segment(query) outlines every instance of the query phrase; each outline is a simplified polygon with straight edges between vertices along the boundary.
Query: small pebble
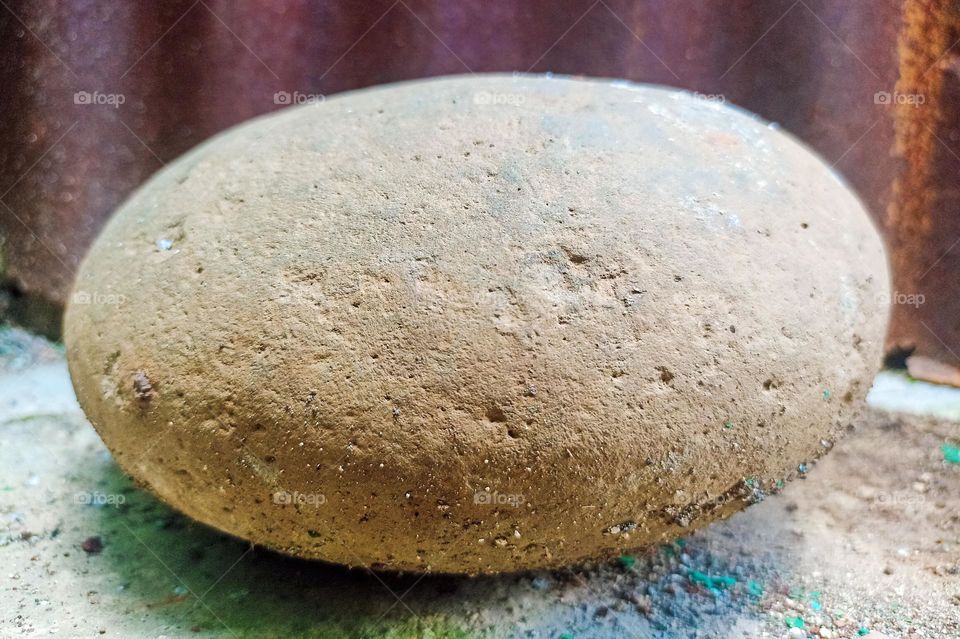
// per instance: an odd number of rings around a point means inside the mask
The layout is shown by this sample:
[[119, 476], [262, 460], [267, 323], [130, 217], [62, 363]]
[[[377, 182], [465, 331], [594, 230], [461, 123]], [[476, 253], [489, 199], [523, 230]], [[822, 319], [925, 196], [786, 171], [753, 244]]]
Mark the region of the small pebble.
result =
[[99, 536], [90, 536], [81, 543], [81, 549], [88, 554], [99, 554], [103, 549], [103, 542]]

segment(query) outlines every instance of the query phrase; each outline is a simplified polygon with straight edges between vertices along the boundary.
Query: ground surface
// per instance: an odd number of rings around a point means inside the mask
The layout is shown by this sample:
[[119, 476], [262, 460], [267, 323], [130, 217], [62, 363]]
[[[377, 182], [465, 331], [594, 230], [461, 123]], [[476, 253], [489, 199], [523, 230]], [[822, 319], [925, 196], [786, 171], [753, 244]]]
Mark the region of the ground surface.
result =
[[0, 637], [383, 637], [577, 637], [960, 637], [960, 450], [956, 450], [960, 428], [960, 395], [890, 374], [880, 377], [872, 399], [876, 407], [920, 410], [935, 417], [906, 416], [875, 410], [802, 480], [739, 515], [675, 544], [605, 566], [480, 579], [378, 574], [286, 558], [230, 538], [183, 518], [134, 486], [120, 472], [75, 403], [60, 350], [18, 331], [0, 328]]

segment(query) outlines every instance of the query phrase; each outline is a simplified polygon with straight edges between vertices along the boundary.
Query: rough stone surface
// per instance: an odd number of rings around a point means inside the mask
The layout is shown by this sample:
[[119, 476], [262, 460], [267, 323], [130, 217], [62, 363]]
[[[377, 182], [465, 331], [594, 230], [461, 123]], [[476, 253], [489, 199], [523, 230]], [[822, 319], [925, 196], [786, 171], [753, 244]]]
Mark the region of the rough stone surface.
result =
[[353, 565], [448, 572], [491, 572], [564, 564], [652, 544], [728, 515], [806, 471], [857, 411], [879, 360], [889, 279], [880, 242], [859, 202], [823, 163], [792, 138], [744, 113], [678, 92], [624, 83], [487, 76], [411, 83], [357, 92], [256, 120], [217, 137], [161, 171], [118, 211], [82, 266], [64, 327], [69, 363], [79, 401], [123, 468], [160, 497], [200, 521], [281, 551]]

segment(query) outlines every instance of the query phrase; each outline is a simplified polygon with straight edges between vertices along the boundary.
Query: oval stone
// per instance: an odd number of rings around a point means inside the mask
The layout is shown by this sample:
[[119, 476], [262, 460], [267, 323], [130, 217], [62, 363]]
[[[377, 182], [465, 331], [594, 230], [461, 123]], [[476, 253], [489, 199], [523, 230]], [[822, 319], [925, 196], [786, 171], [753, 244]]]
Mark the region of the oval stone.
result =
[[69, 365], [80, 403], [123, 469], [173, 507], [222, 531], [294, 555], [374, 568], [461, 573], [509, 571], [600, 559], [673, 538], [737, 511], [804, 473], [854, 417], [878, 366], [887, 311], [888, 275], [882, 245], [859, 201], [829, 167], [794, 138], [750, 114], [682, 92], [621, 82], [519, 76], [483, 75], [418, 81], [352, 92], [250, 121], [210, 140], [161, 170], [118, 210], [82, 265], [64, 325]]

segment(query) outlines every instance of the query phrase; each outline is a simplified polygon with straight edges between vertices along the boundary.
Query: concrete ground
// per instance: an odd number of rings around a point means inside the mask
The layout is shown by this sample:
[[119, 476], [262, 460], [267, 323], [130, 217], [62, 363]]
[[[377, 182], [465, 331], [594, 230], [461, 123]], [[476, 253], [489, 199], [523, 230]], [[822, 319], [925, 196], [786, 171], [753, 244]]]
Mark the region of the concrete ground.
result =
[[935, 387], [889, 372], [880, 375], [871, 396], [872, 412], [801, 481], [724, 522], [663, 547], [607, 565], [498, 577], [468, 578], [382, 574], [287, 558], [243, 543], [186, 519], [137, 488], [121, 473], [76, 404], [60, 348], [18, 330], [0, 327], [0, 637], [282, 637], [398, 639], [410, 637], [538, 637], [542, 638], [643, 637], [928, 637], [960, 637], [960, 448], [960, 390]]

